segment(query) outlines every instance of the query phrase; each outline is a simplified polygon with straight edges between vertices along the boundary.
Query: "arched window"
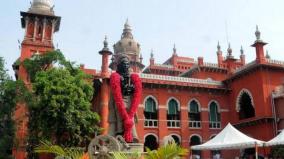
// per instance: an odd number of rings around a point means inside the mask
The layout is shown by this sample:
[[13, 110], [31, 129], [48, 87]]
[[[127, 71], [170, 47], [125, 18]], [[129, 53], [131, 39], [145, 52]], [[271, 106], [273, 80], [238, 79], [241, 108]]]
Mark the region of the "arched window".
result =
[[189, 127], [194, 128], [200, 128], [201, 126], [201, 120], [199, 106], [198, 102], [196, 100], [192, 100], [189, 104], [188, 119], [189, 117]]
[[219, 111], [218, 110], [218, 106], [216, 102], [214, 101], [212, 101], [209, 106], [209, 127], [212, 128], [221, 128], [220, 115]]
[[[201, 144], [201, 138], [199, 136], [195, 135], [191, 136], [189, 145], [192, 146]], [[201, 151], [199, 150], [192, 150], [192, 156], [197, 157], [198, 155], [200, 159], [201, 156]]]
[[245, 91], [242, 91], [238, 99], [239, 101], [238, 100], [239, 112], [239, 119], [245, 119], [255, 117], [255, 110], [252, 102], [252, 98], [250, 94], [251, 93], [249, 93]]
[[170, 127], [180, 127], [180, 113], [179, 106], [178, 102], [174, 99], [170, 99], [172, 100], [169, 100], [168, 104], [167, 119], [168, 123], [167, 121], [167, 126]]
[[157, 115], [158, 117], [157, 108], [157, 104], [155, 100], [151, 97], [148, 97], [145, 102], [144, 116], [145, 118], [144, 126], [147, 127], [156, 127], [158, 126]]
[[151, 134], [148, 134], [145, 138], [144, 146], [144, 150], [146, 150], [146, 147], [150, 149], [151, 150], [156, 150], [158, 147], [158, 139], [155, 135]]

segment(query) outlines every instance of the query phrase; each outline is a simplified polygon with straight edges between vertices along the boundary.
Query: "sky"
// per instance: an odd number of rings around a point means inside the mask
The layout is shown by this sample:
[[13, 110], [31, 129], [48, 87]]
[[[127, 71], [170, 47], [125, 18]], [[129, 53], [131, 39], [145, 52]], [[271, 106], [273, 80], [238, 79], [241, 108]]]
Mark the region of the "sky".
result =
[[[55, 14], [62, 17], [60, 31], [55, 34], [54, 42], [64, 54], [66, 58], [79, 64], [84, 64], [88, 68], [100, 69], [101, 63], [101, 57], [98, 53], [102, 48], [105, 35], [107, 35], [111, 50], [113, 50], [112, 45], [119, 40], [122, 32], [123, 26], [128, 17], [129, 23], [132, 27], [135, 40], [141, 44], [141, 52], [144, 58], [143, 63], [148, 66], [151, 49], [153, 50], [156, 63], [162, 63], [169, 58], [172, 54], [173, 45], [176, 45], [178, 55], [196, 58], [202, 56], [205, 62], [217, 63], [216, 51], [217, 42], [219, 41], [224, 55], [227, 55], [228, 42], [230, 42], [235, 57], [239, 58], [241, 44], [245, 51], [247, 62], [251, 61], [255, 59], [255, 50], [249, 46], [255, 42], [255, 29], [257, 24], [261, 33], [261, 39], [270, 44], [265, 47], [269, 52], [271, 59], [284, 60], [284, 15], [284, 0], [54, 0], [55, 8]], [[20, 56], [18, 40], [22, 41], [24, 31], [21, 27], [20, 20], [20, 11], [27, 11], [30, 6], [30, 0], [1, 0], [0, 5], [0, 56], [4, 57], [6, 63], [6, 67], [9, 71], [10, 75], [13, 75], [11, 64]]]

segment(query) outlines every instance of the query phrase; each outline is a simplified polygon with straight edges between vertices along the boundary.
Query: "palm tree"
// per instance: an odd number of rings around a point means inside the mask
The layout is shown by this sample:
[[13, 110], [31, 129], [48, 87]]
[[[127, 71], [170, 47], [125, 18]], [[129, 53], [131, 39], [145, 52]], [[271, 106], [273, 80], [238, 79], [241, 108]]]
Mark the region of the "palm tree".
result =
[[49, 142], [45, 141], [40, 143], [42, 144], [41, 145], [35, 148], [35, 153], [50, 153], [55, 155], [57, 157], [54, 159], [89, 159], [89, 158], [88, 154], [85, 154], [83, 150], [84, 149], [78, 148], [64, 148], [58, 145], [54, 145]]

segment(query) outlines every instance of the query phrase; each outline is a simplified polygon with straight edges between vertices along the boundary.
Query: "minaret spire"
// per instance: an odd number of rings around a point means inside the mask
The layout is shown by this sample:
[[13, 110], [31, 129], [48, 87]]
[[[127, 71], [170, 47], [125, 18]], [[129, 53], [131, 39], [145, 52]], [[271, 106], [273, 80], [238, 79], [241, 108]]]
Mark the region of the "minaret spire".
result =
[[107, 37], [107, 35], [105, 35], [105, 38], [103, 42], [104, 46], [103, 51], [109, 51]]
[[173, 51], [173, 55], [177, 55], [177, 51], [176, 46], [174, 43]]
[[244, 51], [242, 45], [240, 51], [241, 55], [244, 55]]
[[152, 60], [154, 57], [153, 49], [151, 49], [151, 51], [150, 56]]
[[220, 52], [221, 51], [221, 47], [219, 43], [219, 40], [217, 46], [217, 51]]
[[258, 25], [256, 25], [256, 30], [255, 34], [256, 38], [256, 41], [261, 41], [261, 37], [260, 39], [261, 33], [258, 28]]
[[230, 42], [228, 45], [227, 53], [228, 51], [228, 56], [232, 56], [232, 50]]

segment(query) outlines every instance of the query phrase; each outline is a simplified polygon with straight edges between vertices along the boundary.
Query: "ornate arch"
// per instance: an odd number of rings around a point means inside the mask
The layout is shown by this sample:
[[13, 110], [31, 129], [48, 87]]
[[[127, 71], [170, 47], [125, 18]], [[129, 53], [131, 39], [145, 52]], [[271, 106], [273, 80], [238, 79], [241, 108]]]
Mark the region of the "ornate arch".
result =
[[178, 110], [180, 111], [181, 110], [180, 107], [180, 102], [177, 98], [173, 97], [170, 97], [167, 101], [167, 106], [166, 107], [168, 111], [168, 107], [169, 103], [172, 99], [176, 101], [178, 105]]
[[159, 141], [159, 137], [154, 133], [148, 133], [144, 135], [144, 143], [145, 141], [147, 136], [151, 135], [155, 137], [156, 139], [157, 144]]
[[248, 89], [244, 88], [243, 88], [239, 93], [236, 100], [236, 111], [239, 112], [240, 110], [240, 101], [243, 94], [246, 93], [249, 95], [251, 102], [252, 106], [255, 107], [254, 104], [254, 102], [252, 94]]
[[191, 138], [195, 136], [196, 136], [200, 139], [200, 143], [202, 143], [202, 136], [198, 134], [192, 134], [189, 138], [189, 144], [191, 142]]
[[178, 137], [178, 138], [181, 144], [182, 142], [182, 140], [180, 135], [175, 133], [171, 133], [173, 134], [170, 134], [170, 136], [174, 136]]
[[188, 105], [188, 112], [190, 109], [190, 103], [193, 101], [197, 102], [198, 106], [199, 112], [201, 112], [201, 105], [199, 101], [200, 100], [195, 99], [197, 98], [193, 98], [189, 100]]
[[145, 97], [143, 102], [144, 106], [143, 104], [145, 110], [145, 107], [147, 99], [152, 98], [155, 102], [157, 111], [159, 106], [158, 105], [158, 101], [155, 96], [151, 95], [149, 95]]
[[210, 113], [210, 107], [211, 103], [214, 103], [212, 102], [216, 103], [218, 111], [219, 114], [221, 111], [220, 105], [218, 101], [214, 100], [210, 100], [208, 104], [208, 110]]

